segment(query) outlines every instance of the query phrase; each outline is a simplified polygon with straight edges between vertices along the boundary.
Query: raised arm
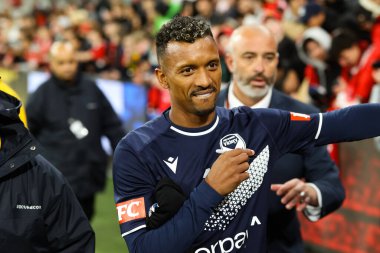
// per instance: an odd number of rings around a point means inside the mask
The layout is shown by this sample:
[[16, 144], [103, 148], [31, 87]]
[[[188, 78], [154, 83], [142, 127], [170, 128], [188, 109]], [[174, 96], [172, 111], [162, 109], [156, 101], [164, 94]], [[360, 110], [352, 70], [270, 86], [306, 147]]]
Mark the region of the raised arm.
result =
[[273, 109], [261, 109], [251, 110], [253, 114], [252, 117], [256, 117], [266, 130], [271, 137], [275, 146], [279, 152], [280, 156], [286, 153], [300, 153], [311, 152], [315, 146], [321, 146], [333, 143], [356, 141], [380, 136], [380, 104], [361, 104], [325, 113], [303, 114]]
[[323, 145], [331, 143], [354, 141], [375, 137], [380, 135], [380, 104], [361, 104], [334, 111], [324, 113], [320, 115], [318, 130], [316, 137], [316, 145]]

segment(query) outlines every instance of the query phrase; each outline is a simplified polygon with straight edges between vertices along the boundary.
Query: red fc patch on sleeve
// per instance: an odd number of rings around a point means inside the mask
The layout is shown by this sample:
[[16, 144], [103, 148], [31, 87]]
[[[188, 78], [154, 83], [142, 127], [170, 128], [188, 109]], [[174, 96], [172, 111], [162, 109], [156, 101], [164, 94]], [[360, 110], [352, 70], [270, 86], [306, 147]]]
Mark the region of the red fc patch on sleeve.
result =
[[290, 117], [291, 121], [310, 121], [310, 115], [300, 113], [290, 112]]
[[119, 223], [120, 224], [130, 221], [146, 217], [145, 205], [143, 196], [139, 198], [130, 200], [123, 202], [117, 204], [116, 207], [118, 213], [118, 217]]

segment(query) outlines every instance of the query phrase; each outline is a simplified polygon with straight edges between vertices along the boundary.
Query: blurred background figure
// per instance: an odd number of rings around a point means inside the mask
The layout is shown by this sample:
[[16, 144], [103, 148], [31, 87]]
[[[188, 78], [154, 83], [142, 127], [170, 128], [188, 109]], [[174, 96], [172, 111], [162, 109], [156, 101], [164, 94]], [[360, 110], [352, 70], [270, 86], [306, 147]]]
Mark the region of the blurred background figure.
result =
[[337, 98], [334, 107], [339, 108], [347, 106], [351, 104], [368, 102], [371, 90], [374, 84], [372, 73], [372, 65], [376, 60], [380, 58], [380, 43], [372, 43], [366, 47], [362, 47], [356, 34], [349, 30], [345, 29], [340, 29], [333, 32], [333, 36], [331, 49], [330, 53], [332, 58], [337, 60], [338, 63], [341, 68], [340, 76], [337, 88], [335, 92], [337, 93]]
[[96, 85], [94, 81], [77, 70], [78, 64], [75, 58], [76, 52], [71, 44], [67, 42], [55, 42], [50, 49], [50, 68], [52, 76], [35, 91], [29, 98], [26, 106], [27, 111], [29, 128], [31, 132], [41, 144], [47, 159], [53, 163], [63, 174], [67, 178], [84, 210], [90, 220], [94, 213], [95, 193], [102, 190], [105, 184], [106, 170], [108, 160], [101, 144], [101, 138], [104, 134], [110, 141], [113, 149], [125, 133], [120, 120], [106, 98]]
[[301, 21], [307, 28], [316, 27], [321, 27], [325, 30], [329, 32], [330, 32], [336, 28], [335, 24], [337, 19], [335, 12], [328, 8], [320, 4], [316, 1], [308, 1], [304, 7], [302, 11], [303, 15], [300, 16]]
[[288, 36], [285, 30], [280, 16], [273, 13], [268, 13], [264, 19], [262, 23], [272, 32], [275, 37], [276, 41], [278, 45], [278, 52], [280, 56], [278, 61], [277, 68], [277, 73], [275, 82], [274, 86], [275, 88], [284, 92], [306, 103], [310, 103], [309, 95], [302, 91], [300, 91], [304, 89], [300, 87], [306, 85], [303, 85], [305, 63], [300, 59], [297, 48], [296, 43], [293, 39]]
[[310, 98], [310, 102], [324, 112], [329, 108], [333, 94], [332, 93], [332, 87], [335, 83], [336, 79], [339, 74], [339, 68], [329, 58], [329, 51], [331, 47], [331, 35], [321, 27], [317, 26], [306, 29], [301, 40], [298, 44], [298, 52], [300, 57], [306, 65], [304, 69], [304, 81], [306, 81], [308, 86], [308, 94]]
[[76, 252], [91, 253], [95, 252], [95, 236], [90, 224], [67, 181], [58, 170], [41, 155], [39, 147], [23, 124], [18, 115], [22, 103], [14, 97], [0, 91], [0, 195], [1, 217], [0, 234], [2, 251], [7, 252]]

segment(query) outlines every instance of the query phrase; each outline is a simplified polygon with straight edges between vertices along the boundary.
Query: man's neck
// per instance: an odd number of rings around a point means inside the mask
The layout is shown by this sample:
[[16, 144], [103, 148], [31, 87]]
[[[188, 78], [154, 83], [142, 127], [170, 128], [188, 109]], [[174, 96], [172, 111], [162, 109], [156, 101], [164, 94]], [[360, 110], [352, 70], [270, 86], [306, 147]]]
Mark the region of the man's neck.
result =
[[215, 117], [216, 112], [214, 110], [210, 113], [204, 115], [200, 115], [188, 113], [185, 113], [177, 109], [175, 109], [171, 108], [168, 115], [171, 122], [178, 126], [189, 128], [197, 128], [205, 126], [211, 124]]

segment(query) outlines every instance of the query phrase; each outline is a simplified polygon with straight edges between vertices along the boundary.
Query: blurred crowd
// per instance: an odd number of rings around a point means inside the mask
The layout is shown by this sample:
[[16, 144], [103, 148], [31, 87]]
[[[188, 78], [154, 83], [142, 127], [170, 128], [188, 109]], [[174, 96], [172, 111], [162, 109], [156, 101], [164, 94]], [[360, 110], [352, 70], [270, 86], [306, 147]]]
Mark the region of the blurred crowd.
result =
[[[323, 111], [369, 101], [373, 86], [380, 82], [380, 0], [191, 0], [78, 0], [74, 1], [20, 0], [4, 0], [0, 5], [0, 66], [18, 71], [48, 70], [48, 51], [53, 41], [64, 40], [72, 42], [78, 52], [76, 56], [80, 64], [80, 69], [94, 76], [107, 79], [125, 81], [149, 87], [148, 107], [152, 110], [163, 111], [170, 103], [168, 94], [157, 85], [153, 70], [157, 64], [154, 50], [154, 36], [162, 24], [176, 15], [202, 16], [210, 21], [218, 44], [223, 63], [224, 48], [233, 29], [241, 24], [260, 23], [265, 24], [275, 33], [278, 40], [280, 56], [279, 71], [276, 84], [277, 88], [305, 102], [312, 103]], [[224, 64], [223, 83], [228, 84], [231, 76]]]

